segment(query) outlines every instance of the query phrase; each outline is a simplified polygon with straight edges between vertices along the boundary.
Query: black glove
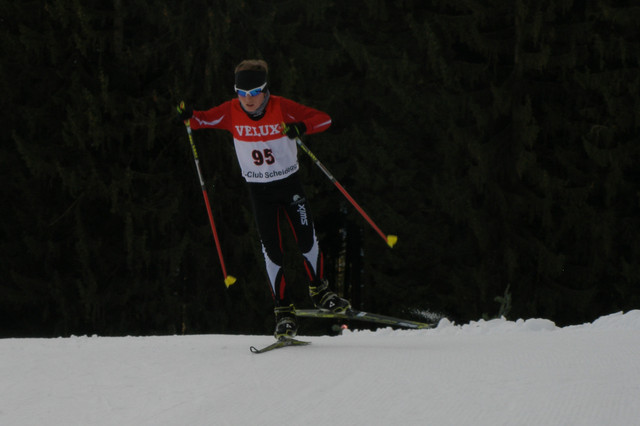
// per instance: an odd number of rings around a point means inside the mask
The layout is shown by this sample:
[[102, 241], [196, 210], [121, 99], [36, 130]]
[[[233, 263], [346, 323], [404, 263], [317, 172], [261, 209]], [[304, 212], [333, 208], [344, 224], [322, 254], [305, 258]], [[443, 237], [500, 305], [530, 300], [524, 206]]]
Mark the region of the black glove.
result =
[[302, 122], [297, 122], [293, 123], [283, 124], [283, 128], [282, 133], [291, 139], [300, 138], [305, 134], [306, 130], [306, 125]]
[[178, 114], [181, 121], [185, 121], [191, 119], [193, 115], [193, 108], [191, 107], [186, 107], [183, 101], [177, 107]]

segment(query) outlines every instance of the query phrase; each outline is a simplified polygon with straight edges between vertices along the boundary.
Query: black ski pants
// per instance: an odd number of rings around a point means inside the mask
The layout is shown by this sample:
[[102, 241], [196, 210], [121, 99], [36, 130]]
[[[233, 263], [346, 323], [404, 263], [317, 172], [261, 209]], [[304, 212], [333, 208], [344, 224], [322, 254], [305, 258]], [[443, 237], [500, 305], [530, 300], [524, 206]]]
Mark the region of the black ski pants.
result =
[[286, 218], [291, 228], [298, 246], [304, 258], [304, 265], [311, 284], [323, 278], [323, 256], [320, 250], [308, 202], [298, 175], [298, 172], [284, 179], [266, 183], [248, 183], [256, 221], [260, 237], [272, 294], [277, 306], [286, 306], [290, 304], [283, 268], [283, 254], [282, 236], [280, 226], [282, 218]]

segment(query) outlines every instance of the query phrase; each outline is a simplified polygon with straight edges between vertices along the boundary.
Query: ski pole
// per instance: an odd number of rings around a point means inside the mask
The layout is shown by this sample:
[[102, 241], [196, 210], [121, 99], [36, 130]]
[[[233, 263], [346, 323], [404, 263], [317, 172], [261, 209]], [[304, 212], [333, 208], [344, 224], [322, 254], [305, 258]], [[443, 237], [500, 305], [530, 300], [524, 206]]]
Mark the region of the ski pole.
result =
[[300, 147], [313, 161], [335, 185], [347, 199], [373, 228], [385, 241], [392, 248], [397, 242], [398, 237], [395, 235], [386, 235], [374, 222], [367, 214], [349, 194], [345, 189], [329, 171], [318, 159], [301, 140], [300, 138], [296, 138], [296, 142]]
[[[212, 213], [206, 188], [202, 175], [199, 163], [199, 159], [193, 139], [189, 119], [184, 121], [184, 122], [193, 154], [198, 175], [200, 182], [207, 211], [216, 246], [224, 278], [224, 282], [227, 288], [236, 282], [236, 278], [227, 274], [221, 247]], [[184, 102], [181, 102], [178, 108], [179, 112], [183, 111], [185, 107]]]

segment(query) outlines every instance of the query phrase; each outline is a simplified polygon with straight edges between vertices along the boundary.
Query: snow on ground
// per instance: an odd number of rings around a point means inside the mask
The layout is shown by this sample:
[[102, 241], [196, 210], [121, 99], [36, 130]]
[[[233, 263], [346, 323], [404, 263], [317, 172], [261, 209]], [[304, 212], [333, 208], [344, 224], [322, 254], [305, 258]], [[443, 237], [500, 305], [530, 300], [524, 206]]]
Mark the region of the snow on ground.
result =
[[286, 348], [264, 354], [251, 354], [249, 346], [263, 346], [274, 340], [269, 336], [205, 335], [104, 338], [100, 337], [80, 337], [49, 339], [0, 339], [0, 425], [230, 425], [350, 425], [640, 425], [640, 310], [605, 316], [589, 324], [560, 328], [547, 319], [509, 321], [502, 319], [455, 325], [444, 319], [436, 329], [415, 331], [383, 329], [376, 331], [347, 331], [341, 336], [308, 337], [312, 346]]

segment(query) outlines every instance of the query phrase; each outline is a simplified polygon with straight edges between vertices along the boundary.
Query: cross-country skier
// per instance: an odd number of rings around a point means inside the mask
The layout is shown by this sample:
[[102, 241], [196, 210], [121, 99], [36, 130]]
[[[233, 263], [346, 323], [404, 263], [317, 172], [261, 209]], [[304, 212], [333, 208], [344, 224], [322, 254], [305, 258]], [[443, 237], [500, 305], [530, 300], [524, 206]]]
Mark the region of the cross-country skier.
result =
[[317, 308], [341, 313], [351, 307], [349, 302], [333, 293], [323, 275], [323, 255], [319, 247], [308, 201], [304, 193], [298, 172], [297, 147], [295, 139], [303, 135], [325, 131], [331, 124], [331, 118], [325, 113], [282, 97], [270, 94], [267, 81], [268, 65], [264, 60], [244, 60], [235, 68], [235, 90], [238, 97], [205, 111], [195, 111], [188, 106], [181, 110], [180, 119], [190, 121], [191, 129], [213, 128], [226, 130], [232, 133], [237, 157], [243, 176], [248, 183], [249, 191], [259, 232], [271, 290], [275, 304], [276, 329], [274, 334], [276, 338], [295, 336], [298, 328], [294, 305], [290, 299], [283, 270], [283, 256], [280, 231], [280, 219], [285, 217], [290, 224], [299, 248], [304, 256], [304, 265], [310, 281], [309, 288], [310, 297]]

